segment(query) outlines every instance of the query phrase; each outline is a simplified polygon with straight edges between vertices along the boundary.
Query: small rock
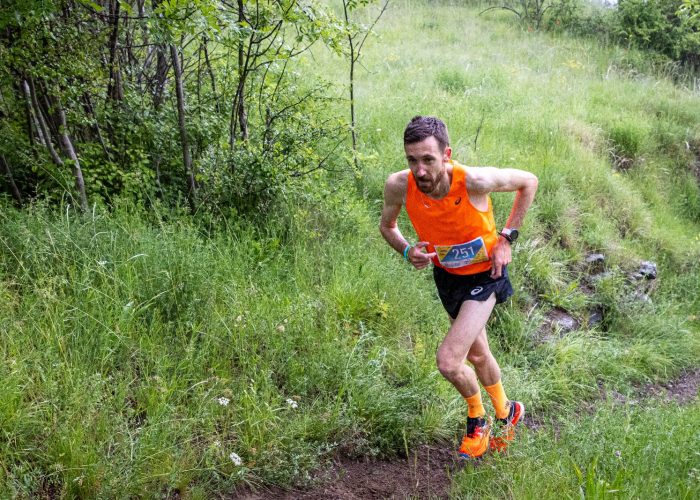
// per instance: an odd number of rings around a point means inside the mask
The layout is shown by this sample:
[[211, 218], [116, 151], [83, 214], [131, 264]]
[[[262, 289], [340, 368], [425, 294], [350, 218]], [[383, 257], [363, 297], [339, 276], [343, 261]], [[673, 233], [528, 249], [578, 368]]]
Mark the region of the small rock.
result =
[[575, 330], [579, 328], [579, 324], [575, 318], [562, 309], [556, 308], [547, 313], [547, 322], [555, 329], [565, 333]]
[[600, 263], [604, 262], [605, 258], [606, 257], [602, 254], [598, 253], [594, 254], [591, 254], [586, 257], [585, 262], [588, 264], [593, 264]]
[[639, 291], [635, 291], [631, 296], [632, 299], [638, 301], [651, 305], [653, 304], [652, 300], [648, 295], [643, 293]]
[[573, 317], [569, 316], [558, 318], [556, 323], [562, 330], [566, 332], [576, 330], [578, 325], [576, 321]]
[[597, 283], [603, 280], [609, 279], [613, 277], [614, 277], [614, 273], [610, 271], [606, 271], [592, 276], [591, 275], [591, 279], [593, 283]]
[[657, 267], [656, 263], [649, 261], [643, 261], [640, 265], [638, 272], [643, 277], [650, 279], [655, 279], [657, 276]]
[[602, 311], [598, 310], [594, 310], [589, 314], [588, 321], [588, 326], [590, 327], [595, 325], [601, 323], [603, 319], [603, 315]]

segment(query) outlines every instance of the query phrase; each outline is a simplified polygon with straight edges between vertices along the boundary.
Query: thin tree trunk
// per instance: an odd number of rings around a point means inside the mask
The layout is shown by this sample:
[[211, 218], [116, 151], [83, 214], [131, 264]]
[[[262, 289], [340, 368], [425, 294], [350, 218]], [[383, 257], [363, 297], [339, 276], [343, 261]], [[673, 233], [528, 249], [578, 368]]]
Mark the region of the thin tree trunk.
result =
[[[147, 57], [146, 65], [152, 57], [154, 51], [156, 55], [156, 70], [153, 80], [149, 81], [150, 89], [153, 101], [153, 105], [156, 116], [159, 112], [162, 104], [165, 85], [169, 67], [165, 53], [165, 46], [158, 43]], [[152, 161], [156, 176], [155, 180], [156, 190], [156, 195], [159, 199], [163, 199], [163, 190], [161, 180], [160, 164], [162, 160], [162, 154], [156, 142], [152, 140]], [[152, 9], [155, 11], [160, 3], [159, 0], [151, 0]], [[147, 30], [144, 35], [147, 43]]]
[[88, 206], [83, 176], [81, 166], [71, 140], [68, 134], [68, 130], [65, 112], [59, 103], [57, 109], [60, 122], [59, 136], [65, 153], [72, 161], [72, 170], [75, 181], [75, 186], [79, 196], [80, 207], [83, 212], [87, 211]]
[[23, 80], [22, 84], [24, 91], [31, 103], [34, 114], [34, 118], [38, 125], [37, 130], [40, 131], [40, 137], [48, 151], [52, 159], [57, 166], [63, 167], [64, 163], [56, 151], [53, 146], [51, 134], [47, 126], [37, 99], [35, 86], [29, 84], [27, 80]]
[[[245, 54], [243, 41], [241, 39], [238, 46], [238, 73], [239, 79], [236, 93], [232, 109], [230, 133], [230, 145], [233, 146], [237, 133], [237, 125], [241, 127], [240, 136], [243, 141], [247, 141], [249, 137], [248, 126], [248, 122], [245, 99], [245, 85], [247, 77], [248, 69], [247, 65], [248, 59]], [[238, 0], [238, 21], [240, 27], [245, 20], [245, 6], [243, 0]], [[252, 44], [252, 39], [250, 42], [249, 49]]]
[[[352, 35], [349, 31], [347, 36], [350, 50], [350, 69], [349, 80], [350, 102], [351, 126], [351, 133], [353, 157], [354, 166], [356, 170], [359, 170], [359, 164], [357, 156], [357, 142], [355, 126], [355, 112], [354, 89], [354, 70], [356, 59], [354, 40]], [[348, 2], [349, 1], [345, 0], [343, 2], [344, 15], [346, 23], [349, 27]]]
[[202, 44], [201, 42], [197, 50], [197, 71], [196, 69], [197, 77], [196, 95], [197, 101], [197, 108], [200, 122], [202, 118], [202, 103], [201, 99], [202, 79], [202, 66], [201, 62], [202, 56]]
[[196, 207], [195, 198], [196, 190], [188, 139], [185, 122], [185, 98], [182, 83], [182, 79], [180, 62], [177, 51], [174, 45], [170, 45], [170, 49], [175, 78], [178, 113], [178, 121], [182, 147], [183, 155], [183, 160], [187, 184], [187, 197], [190, 208], [194, 213]]
[[26, 80], [22, 80], [20, 84], [21, 90], [25, 97], [28, 124], [27, 129], [27, 133], [30, 135], [29, 140], [32, 145], [35, 143], [33, 135], [33, 131], [35, 130], [40, 144], [45, 147], [45, 139], [41, 127], [35, 114], [31, 96], [31, 92]]
[[32, 111], [31, 100], [28, 95], [24, 89], [24, 81], [20, 85], [20, 92], [25, 95], [25, 100], [26, 127], [30, 148], [34, 149], [35, 143], [34, 130], [37, 129], [37, 135], [39, 135], [38, 125], [34, 121]]
[[110, 48], [109, 71], [108, 96], [114, 101], [121, 101], [123, 98], [123, 93], [121, 79], [121, 74], [119, 66], [117, 48], [119, 24], [120, 12], [120, 0], [112, 0], [110, 7], [110, 11], [112, 22], [112, 32], [110, 36]]
[[85, 92], [83, 95], [85, 110], [89, 116], [91, 116], [94, 121], [94, 129], [97, 136], [99, 142], [106, 156], [111, 160], [111, 154], [104, 140], [97, 118], [91, 98], [89, 93]]
[[42, 90], [41, 94], [37, 93], [34, 87], [34, 81], [30, 79], [30, 85], [34, 93], [37, 98], [41, 97], [41, 101], [39, 103], [40, 107], [44, 114], [44, 120], [50, 132], [54, 135], [59, 136], [59, 127], [56, 123], [55, 116], [52, 116], [51, 112], [53, 108], [50, 102], [49, 103], [48, 93], [45, 87], [43, 86], [41, 81], [39, 82], [39, 86]]
[[157, 61], [155, 79], [155, 83], [153, 91], [153, 97], [154, 107], [157, 111], [160, 107], [162, 103], [164, 90], [168, 71], [168, 63], [165, 54], [164, 46], [158, 45], [156, 49], [157, 53]]
[[214, 73], [209, 59], [208, 50], [207, 43], [208, 45], [208, 40], [205, 36], [203, 47], [206, 67], [211, 81], [212, 92], [215, 102], [215, 106], [217, 113], [220, 113], [220, 109], [219, 100], [216, 89], [216, 81]]
[[10, 187], [11, 192], [14, 199], [17, 205], [21, 206], [23, 203], [21, 194], [15, 182], [10, 168], [4, 157], [5, 156], [0, 155], [0, 169], [5, 177]]
[[353, 159], [355, 168], [359, 169], [357, 154], [357, 143], [355, 121], [355, 112], [354, 89], [354, 70], [355, 60], [353, 56], [350, 65], [350, 102], [351, 124], [351, 135], [352, 141]]

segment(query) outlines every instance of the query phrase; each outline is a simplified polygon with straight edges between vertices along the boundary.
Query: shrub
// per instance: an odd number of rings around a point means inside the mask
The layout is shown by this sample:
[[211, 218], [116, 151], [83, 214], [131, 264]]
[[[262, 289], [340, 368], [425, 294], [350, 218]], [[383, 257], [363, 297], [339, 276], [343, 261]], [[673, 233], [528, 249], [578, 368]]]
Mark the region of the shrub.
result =
[[577, 0], [561, 0], [552, 5], [545, 26], [549, 29], [560, 31], [566, 30], [574, 34], [613, 40], [618, 43], [625, 44], [630, 48], [635, 48], [657, 52], [689, 66], [697, 68], [700, 64], [700, 17], [683, 8], [684, 4], [683, 0], [620, 0], [617, 8], [595, 7]]

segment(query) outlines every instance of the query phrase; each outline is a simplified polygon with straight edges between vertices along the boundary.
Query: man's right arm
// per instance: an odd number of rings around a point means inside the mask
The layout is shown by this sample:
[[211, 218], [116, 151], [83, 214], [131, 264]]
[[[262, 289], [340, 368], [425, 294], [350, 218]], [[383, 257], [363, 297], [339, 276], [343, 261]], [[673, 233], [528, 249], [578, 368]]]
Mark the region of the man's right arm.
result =
[[409, 244], [400, 232], [397, 222], [405, 198], [407, 185], [407, 171], [402, 171], [391, 174], [387, 180], [384, 189], [384, 203], [381, 215], [380, 227], [380, 231], [383, 237], [392, 248], [401, 254]]
[[[402, 206], [405, 201], [408, 179], [408, 170], [404, 170], [390, 175], [385, 185], [384, 194], [384, 205], [382, 211], [380, 225], [380, 232], [389, 245], [399, 253], [403, 255], [406, 247], [410, 245], [400, 232], [397, 222]], [[433, 253], [426, 253], [422, 250], [428, 245], [428, 242], [419, 242], [410, 247], [407, 256], [407, 260], [417, 269], [423, 269], [431, 263], [431, 259], [437, 254]]]

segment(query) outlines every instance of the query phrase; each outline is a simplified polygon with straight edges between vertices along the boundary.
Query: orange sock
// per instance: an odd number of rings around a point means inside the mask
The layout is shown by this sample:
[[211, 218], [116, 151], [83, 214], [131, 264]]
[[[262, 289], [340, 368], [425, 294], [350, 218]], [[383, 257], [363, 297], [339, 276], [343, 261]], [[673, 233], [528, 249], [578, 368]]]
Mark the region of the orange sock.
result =
[[502, 385], [502, 381], [500, 381], [490, 386], [484, 387], [490, 397], [496, 413], [496, 418], [501, 419], [507, 418], [509, 414], [509, 402]]
[[464, 398], [468, 406], [468, 417], [471, 418], [483, 417], [485, 414], [485, 410], [482, 403], [481, 393], [480, 391], [475, 394], [471, 396]]

